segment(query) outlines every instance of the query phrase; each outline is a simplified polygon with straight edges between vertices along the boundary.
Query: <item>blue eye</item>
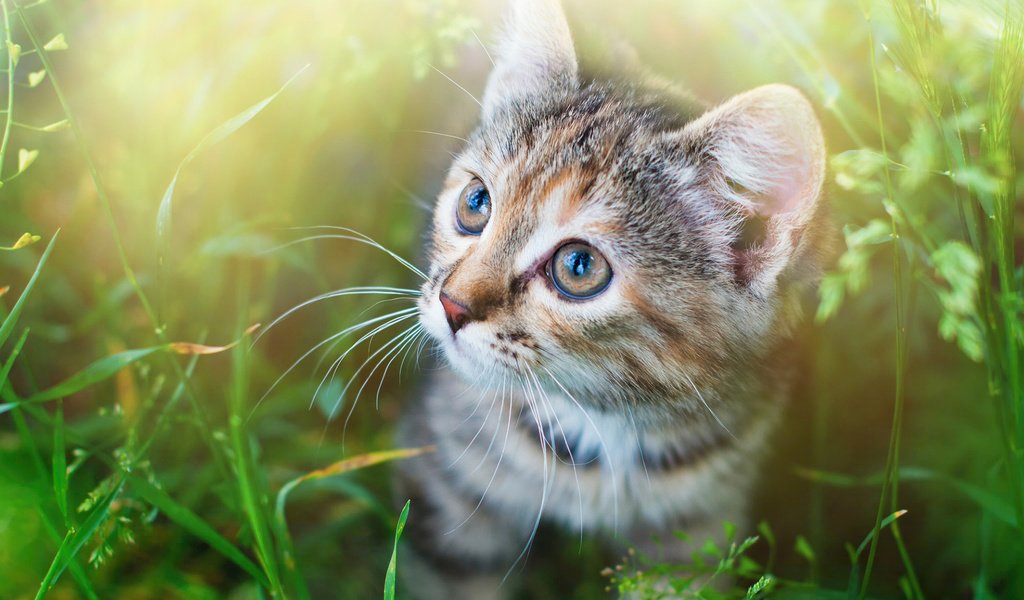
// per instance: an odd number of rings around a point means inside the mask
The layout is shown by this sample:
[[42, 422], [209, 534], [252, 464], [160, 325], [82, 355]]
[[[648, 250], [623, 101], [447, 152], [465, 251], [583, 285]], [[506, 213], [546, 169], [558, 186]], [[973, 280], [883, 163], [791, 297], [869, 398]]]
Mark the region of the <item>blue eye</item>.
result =
[[564, 245], [555, 252], [548, 266], [548, 275], [555, 288], [566, 297], [573, 299], [585, 299], [594, 297], [604, 291], [610, 282], [612, 271], [605, 258], [592, 247], [582, 242], [571, 242]]
[[464, 189], [460, 195], [456, 209], [456, 220], [459, 230], [463, 233], [470, 235], [479, 235], [483, 230], [489, 220], [491, 209], [491, 202], [489, 192], [479, 179], [474, 178]]

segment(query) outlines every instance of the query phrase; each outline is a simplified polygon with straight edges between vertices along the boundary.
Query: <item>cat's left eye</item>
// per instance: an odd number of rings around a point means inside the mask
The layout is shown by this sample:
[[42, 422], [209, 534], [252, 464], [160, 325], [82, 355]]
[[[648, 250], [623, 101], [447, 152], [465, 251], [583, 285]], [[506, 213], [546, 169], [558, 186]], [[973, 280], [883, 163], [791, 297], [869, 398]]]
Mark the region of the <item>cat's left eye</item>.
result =
[[488, 190], [479, 179], [474, 178], [463, 190], [459, 197], [456, 209], [456, 223], [461, 232], [470, 235], [480, 235], [489, 220], [491, 212], [491, 200]]
[[606, 259], [594, 247], [582, 242], [570, 242], [560, 247], [553, 255], [548, 265], [547, 273], [554, 287], [563, 295], [571, 299], [578, 300], [591, 298], [603, 292], [609, 285], [613, 273]]

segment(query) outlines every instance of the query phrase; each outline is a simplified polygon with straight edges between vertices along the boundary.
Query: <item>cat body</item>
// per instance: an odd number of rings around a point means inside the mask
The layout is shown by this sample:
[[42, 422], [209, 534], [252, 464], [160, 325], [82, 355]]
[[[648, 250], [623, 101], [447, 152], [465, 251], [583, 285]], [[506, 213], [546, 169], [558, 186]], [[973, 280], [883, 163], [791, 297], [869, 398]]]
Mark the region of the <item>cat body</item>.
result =
[[[434, 446], [437, 451], [400, 464], [397, 495], [412, 500], [407, 532], [413, 554], [403, 560], [403, 575], [415, 597], [449, 599], [498, 597], [505, 574], [522, 559], [539, 524], [545, 521], [647, 550], [663, 560], [684, 560], [691, 548], [670, 534], [681, 529], [698, 542], [720, 536], [722, 520], [746, 526], [751, 487], [787, 394], [790, 366], [786, 349], [799, 315], [798, 295], [817, 276], [828, 235], [820, 196], [824, 171], [822, 136], [810, 104], [793, 88], [766, 85], [707, 110], [659, 83], [589, 78], [580, 71], [566, 18], [555, 0], [519, 0], [512, 3], [505, 37], [483, 99], [481, 123], [453, 164], [435, 210], [428, 277], [419, 305], [421, 322], [438, 347], [446, 365], [433, 374], [426, 392], [405, 409], [397, 436], [402, 446]], [[760, 225], [756, 240], [743, 236], [752, 222]], [[667, 542], [655, 547], [654, 534]]]

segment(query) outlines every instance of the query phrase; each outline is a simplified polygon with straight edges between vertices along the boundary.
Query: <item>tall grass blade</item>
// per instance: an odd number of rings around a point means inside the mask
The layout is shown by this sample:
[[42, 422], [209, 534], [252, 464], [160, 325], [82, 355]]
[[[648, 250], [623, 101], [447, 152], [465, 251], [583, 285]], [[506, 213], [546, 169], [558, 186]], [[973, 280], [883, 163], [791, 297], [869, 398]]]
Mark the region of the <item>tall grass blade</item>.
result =
[[230, 118], [208, 133], [185, 157], [178, 166], [162, 197], [157, 214], [156, 229], [159, 272], [162, 287], [165, 280], [165, 262], [172, 224], [172, 206], [174, 193], [178, 179], [185, 167], [197, 156], [207, 148], [220, 142], [230, 136], [254, 118], [272, 102], [300, 75], [307, 69], [308, 65], [303, 67], [290, 78], [274, 93]]
[[154, 353], [165, 349], [164, 345], [151, 347], [129, 350], [101, 358], [62, 382], [28, 397], [25, 402], [37, 403], [66, 397], [92, 386], [113, 376], [122, 369]]
[[111, 492], [96, 506], [86, 520], [78, 529], [68, 532], [57, 552], [40, 586], [37, 599], [42, 598], [53, 586], [70, 563], [109, 515], [111, 504], [119, 495], [124, 485], [125, 481], [122, 477], [114, 486]]
[[285, 507], [288, 495], [300, 484], [306, 482], [344, 474], [356, 470], [387, 462], [415, 457], [436, 450], [432, 445], [424, 447], [389, 450], [375, 452], [364, 454], [333, 463], [327, 467], [310, 472], [291, 480], [282, 487], [277, 496], [275, 507], [275, 517], [283, 523], [285, 519]]
[[0, 369], [0, 388], [1, 390], [6, 383], [11, 370], [27, 339], [27, 337], [30, 329], [26, 328], [15, 344], [14, 348], [3, 365]]
[[6, 342], [19, 318], [29, 295], [36, 284], [43, 268], [46, 263], [60, 233], [59, 228], [46, 247], [34, 272], [22, 293], [5, 319], [0, 326], [0, 348]]
[[[263, 496], [250, 455], [250, 441], [242, 414], [245, 401], [248, 395], [248, 348], [243, 343], [234, 347], [232, 353], [232, 373], [229, 395], [230, 405], [229, 430], [236, 476], [243, 506], [255, 542], [256, 552], [268, 582], [268, 588], [273, 595], [280, 598], [285, 596], [279, 574], [280, 570], [262, 502]], [[248, 314], [247, 298], [248, 288], [247, 273], [243, 272], [244, 283], [239, 286], [238, 315]], [[239, 329], [244, 330], [240, 323]]]
[[52, 471], [54, 491], [57, 504], [66, 526], [70, 528], [70, 522], [68, 510], [68, 477], [66, 461], [63, 404], [62, 400], [57, 400], [53, 426], [54, 436], [52, 455]]
[[141, 477], [131, 476], [130, 487], [149, 503], [160, 510], [170, 519], [192, 534], [206, 542], [211, 547], [243, 569], [263, 586], [269, 587], [269, 582], [260, 568], [247, 557], [234, 545], [193, 512], [173, 499], [163, 491]]
[[[293, 587], [301, 598], [308, 598], [309, 594], [298, 568], [294, 549], [286, 519], [286, 506], [288, 495], [298, 486], [304, 482], [313, 481], [336, 476], [386, 462], [408, 458], [432, 451], [433, 447], [416, 448], [381, 451], [361, 455], [333, 463], [327, 467], [307, 473], [286, 483], [277, 494], [275, 506], [275, 525], [278, 537], [283, 548], [285, 557], [284, 563]], [[376, 502], [374, 498], [365, 492], [359, 497], [371, 505]]]
[[387, 569], [384, 590], [384, 600], [394, 600], [396, 591], [397, 561], [398, 544], [408, 516], [411, 500], [407, 500], [396, 525], [394, 545], [390, 561]]

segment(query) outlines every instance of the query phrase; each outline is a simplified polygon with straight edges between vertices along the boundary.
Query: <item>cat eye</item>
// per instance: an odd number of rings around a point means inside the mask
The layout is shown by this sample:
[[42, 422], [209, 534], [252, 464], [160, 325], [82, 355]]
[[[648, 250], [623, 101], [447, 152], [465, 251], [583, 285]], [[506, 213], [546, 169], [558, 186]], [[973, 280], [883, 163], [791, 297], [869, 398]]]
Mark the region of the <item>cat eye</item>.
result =
[[456, 208], [456, 220], [458, 228], [462, 233], [470, 235], [480, 235], [488, 222], [491, 212], [491, 200], [488, 190], [479, 179], [474, 178], [461, 192]]
[[549, 278], [556, 289], [563, 295], [571, 299], [579, 300], [591, 298], [603, 292], [609, 284], [612, 274], [610, 266], [604, 257], [591, 246], [582, 242], [570, 242], [560, 247], [553, 255], [548, 265], [547, 271]]

